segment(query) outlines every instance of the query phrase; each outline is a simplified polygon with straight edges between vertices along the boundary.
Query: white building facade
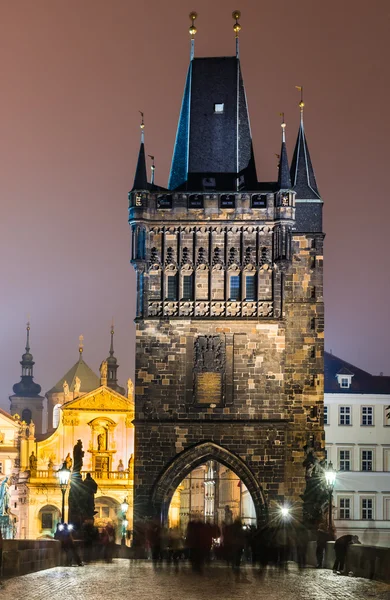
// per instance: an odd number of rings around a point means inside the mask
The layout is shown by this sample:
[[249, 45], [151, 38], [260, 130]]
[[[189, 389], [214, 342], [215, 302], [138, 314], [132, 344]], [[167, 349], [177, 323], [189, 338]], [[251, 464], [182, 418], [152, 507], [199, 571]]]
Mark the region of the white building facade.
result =
[[348, 533], [359, 536], [360, 541], [365, 544], [384, 546], [390, 546], [390, 419], [386, 416], [390, 411], [386, 409], [390, 404], [390, 377], [372, 375], [330, 354], [325, 353], [325, 401], [324, 414], [327, 460], [332, 462], [337, 474], [333, 497], [334, 507], [334, 522], [338, 536]]

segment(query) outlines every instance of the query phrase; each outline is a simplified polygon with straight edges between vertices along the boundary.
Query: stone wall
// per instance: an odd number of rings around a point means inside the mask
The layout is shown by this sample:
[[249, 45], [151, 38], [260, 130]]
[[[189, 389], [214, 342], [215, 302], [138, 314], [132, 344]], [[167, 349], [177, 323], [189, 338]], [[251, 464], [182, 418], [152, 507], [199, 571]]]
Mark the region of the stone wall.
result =
[[[348, 548], [345, 572], [354, 574], [353, 576], [379, 580], [381, 581], [390, 582], [390, 548], [384, 547], [355, 544]], [[335, 559], [334, 546], [334, 542], [328, 542], [327, 544], [324, 563], [324, 567], [328, 569], [332, 569]], [[316, 566], [316, 542], [310, 542], [307, 557], [308, 564], [312, 566]]]
[[59, 541], [53, 540], [24, 540], [17, 539], [13, 540], [3, 540], [2, 568], [2, 577], [12, 577], [58, 566], [61, 564], [61, 546]]

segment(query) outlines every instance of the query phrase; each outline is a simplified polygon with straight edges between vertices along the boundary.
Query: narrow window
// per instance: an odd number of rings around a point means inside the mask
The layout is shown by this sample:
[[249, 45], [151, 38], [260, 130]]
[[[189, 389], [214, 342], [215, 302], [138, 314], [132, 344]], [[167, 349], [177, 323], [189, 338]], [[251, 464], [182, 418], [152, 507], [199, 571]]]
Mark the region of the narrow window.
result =
[[255, 276], [251, 275], [250, 276], [246, 276], [246, 300], [249, 301], [255, 301], [256, 299], [256, 293]]
[[373, 471], [373, 451], [371, 450], [362, 450], [361, 457], [361, 470], [364, 471]]
[[329, 424], [328, 419], [328, 406], [326, 405], [324, 405], [324, 425], [328, 425]]
[[176, 275], [172, 275], [167, 277], [167, 293], [166, 297], [168, 301], [169, 300], [173, 301], [177, 300], [177, 277]]
[[351, 425], [351, 407], [340, 406], [339, 409], [339, 425]]
[[351, 464], [350, 451], [351, 450], [340, 450], [339, 453], [339, 470], [342, 471], [350, 471]]
[[230, 300], [239, 300], [240, 298], [240, 276], [231, 276], [230, 279]]
[[187, 276], [183, 276], [183, 300], [192, 300], [193, 298], [193, 275], [185, 275]]
[[362, 407], [361, 424], [363, 426], [372, 426], [373, 424], [373, 407]]
[[29, 425], [31, 423], [32, 417], [32, 413], [30, 409], [24, 409], [22, 413], [22, 421], [23, 421]]
[[339, 518], [342, 519], [350, 519], [350, 498], [340, 498], [339, 501]]
[[373, 519], [373, 499], [369, 498], [362, 498], [361, 503], [361, 518], [364, 520], [369, 520]]

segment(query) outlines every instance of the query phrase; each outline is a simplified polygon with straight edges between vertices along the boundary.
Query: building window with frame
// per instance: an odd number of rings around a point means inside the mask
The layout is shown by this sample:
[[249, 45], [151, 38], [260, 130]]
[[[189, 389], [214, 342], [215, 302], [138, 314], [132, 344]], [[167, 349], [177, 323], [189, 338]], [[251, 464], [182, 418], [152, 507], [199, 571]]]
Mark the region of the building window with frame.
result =
[[324, 425], [329, 425], [329, 413], [328, 406], [326, 405], [324, 405], [324, 413], [323, 411], [324, 418]]
[[350, 471], [351, 469], [351, 451], [349, 450], [339, 450], [339, 470], [342, 471]]
[[361, 450], [361, 471], [373, 471], [373, 450]]
[[351, 517], [351, 499], [349, 498], [345, 498], [341, 497], [340, 499], [339, 497], [339, 519], [350, 519]]
[[362, 498], [361, 501], [361, 519], [364, 520], [372, 520], [374, 517], [374, 502], [372, 498]]
[[390, 427], [390, 407], [386, 406], [384, 408], [384, 413], [383, 417], [384, 421], [383, 422], [384, 426], [389, 427]]
[[372, 426], [374, 425], [373, 414], [373, 407], [371, 406], [363, 406], [361, 409], [361, 425], [364, 426]]
[[167, 288], [166, 299], [172, 301], [176, 301], [177, 299], [177, 275], [171, 275], [167, 276]]
[[4, 470], [3, 467], [3, 463], [4, 462], [0, 461], [0, 474], [3, 474]]
[[339, 409], [339, 425], [351, 425], [351, 407], [347, 406], [340, 406]]
[[254, 275], [247, 275], [245, 278], [245, 284], [246, 288], [245, 297], [246, 301], [256, 301], [256, 280]]
[[192, 274], [190, 275], [184, 275], [183, 278], [183, 292], [182, 296], [183, 300], [193, 300], [193, 276]]
[[240, 285], [240, 276], [238, 275], [232, 275], [230, 278], [230, 290], [229, 299], [232, 300], [240, 300], [240, 292], [241, 294]]

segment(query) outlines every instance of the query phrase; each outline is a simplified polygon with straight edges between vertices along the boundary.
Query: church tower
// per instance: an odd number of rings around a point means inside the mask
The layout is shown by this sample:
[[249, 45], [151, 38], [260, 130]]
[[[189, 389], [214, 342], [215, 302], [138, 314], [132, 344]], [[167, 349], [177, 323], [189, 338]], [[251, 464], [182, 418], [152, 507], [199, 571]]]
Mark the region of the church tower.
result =
[[305, 486], [304, 447], [321, 454], [324, 446], [323, 419], [323, 337], [324, 333], [322, 200], [318, 192], [303, 125], [303, 100], [298, 137], [290, 172], [286, 146], [286, 125], [283, 118], [279, 172], [273, 183], [258, 181], [239, 51], [239, 13], [235, 11], [236, 55], [230, 57], [194, 58], [195, 14], [191, 14], [191, 59], [186, 80], [167, 190], [147, 182], [143, 122], [141, 145], [133, 189], [129, 194], [129, 220], [132, 236], [132, 262], [137, 274], [135, 442], [135, 519], [154, 514], [165, 520], [174, 491], [191, 470], [209, 460], [217, 460], [237, 474], [252, 496], [258, 520], [282, 502], [298, 503]]
[[25, 352], [20, 363], [22, 368], [21, 381], [13, 386], [13, 390], [14, 394], [9, 397], [10, 403], [10, 411], [11, 415], [19, 414], [21, 420], [24, 421], [29, 425], [32, 421], [35, 425], [35, 432], [39, 434], [43, 433], [43, 415], [44, 397], [40, 396], [41, 386], [34, 382], [33, 369], [35, 363], [32, 355], [30, 351], [30, 323], [28, 322], [26, 328], [26, 343]]

